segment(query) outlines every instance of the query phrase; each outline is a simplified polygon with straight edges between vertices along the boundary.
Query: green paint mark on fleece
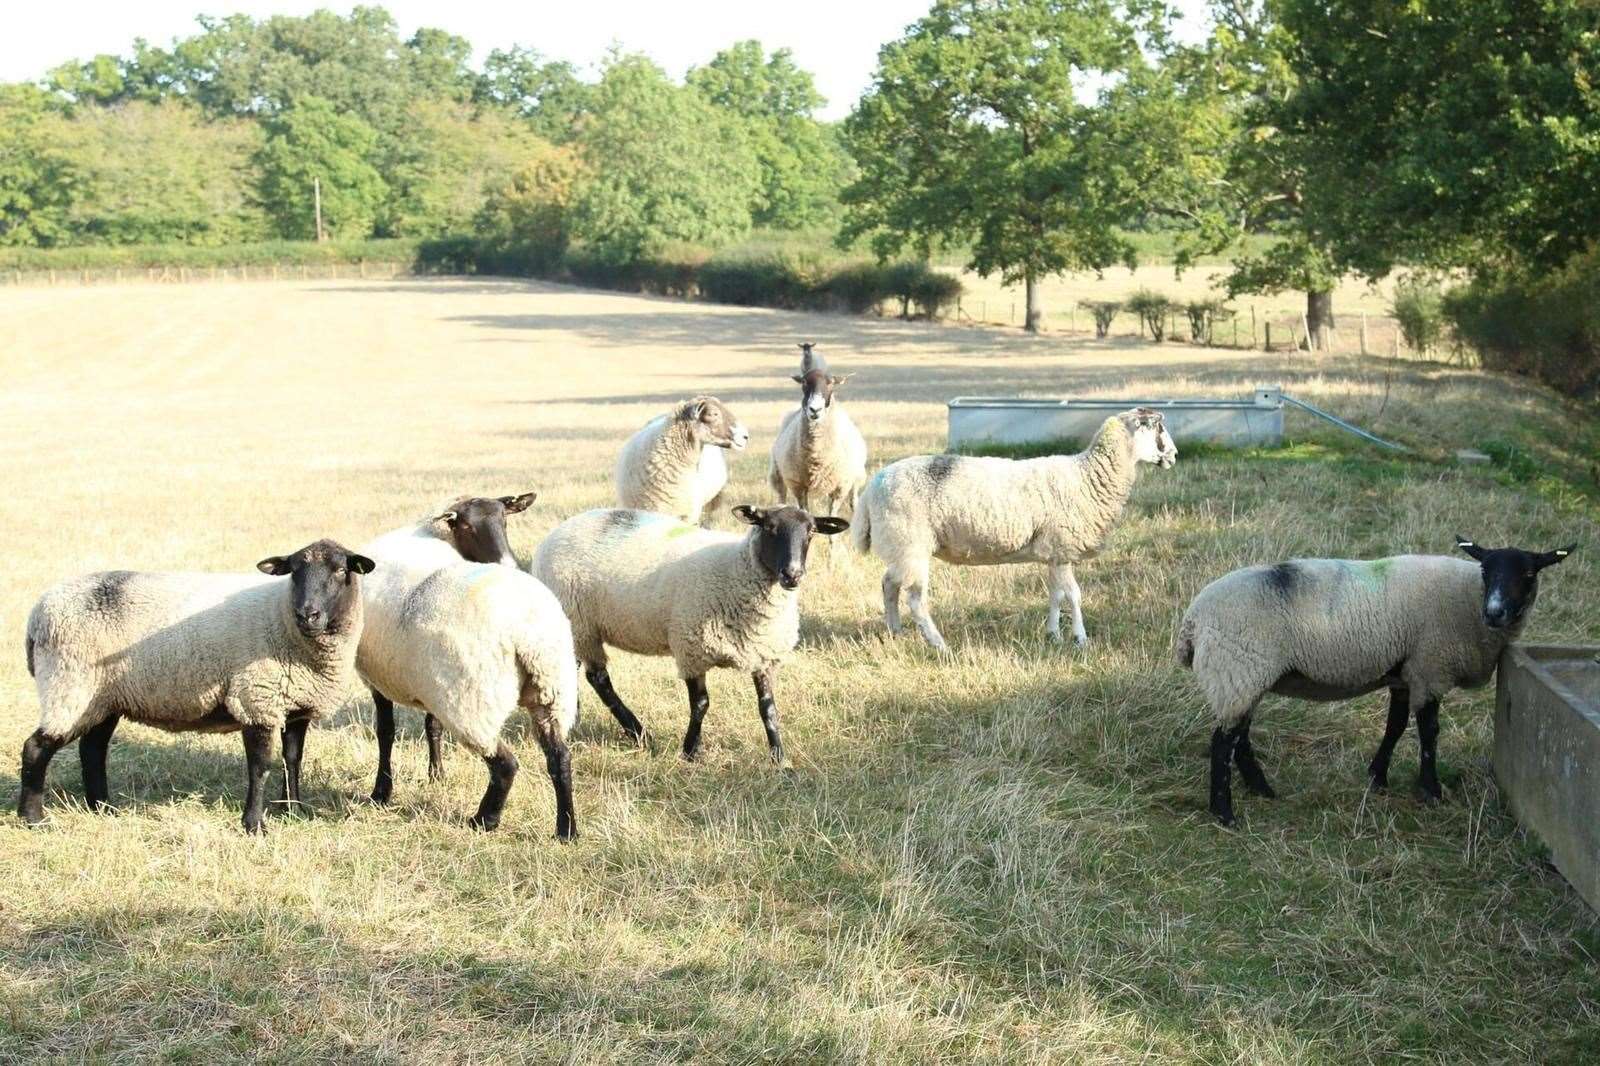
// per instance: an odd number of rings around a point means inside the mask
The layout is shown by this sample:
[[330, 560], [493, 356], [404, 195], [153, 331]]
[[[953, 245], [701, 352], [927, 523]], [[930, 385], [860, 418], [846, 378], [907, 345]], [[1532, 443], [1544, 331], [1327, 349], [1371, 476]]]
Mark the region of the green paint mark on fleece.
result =
[[1387, 581], [1394, 561], [1391, 557], [1374, 560], [1358, 562], [1355, 566], [1358, 572], [1370, 583], [1381, 588]]
[[697, 527], [686, 525], [678, 525], [666, 533], [667, 538], [671, 539], [680, 537], [690, 533], [694, 532]]

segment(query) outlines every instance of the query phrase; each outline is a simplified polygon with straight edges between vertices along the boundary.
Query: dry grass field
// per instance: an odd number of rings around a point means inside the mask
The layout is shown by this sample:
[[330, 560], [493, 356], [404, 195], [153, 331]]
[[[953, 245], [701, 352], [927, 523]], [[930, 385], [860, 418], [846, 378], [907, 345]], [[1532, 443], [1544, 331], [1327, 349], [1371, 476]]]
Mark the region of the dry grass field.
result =
[[[1226, 568], [1293, 555], [1447, 551], [1456, 530], [1488, 543], [1581, 544], [1547, 579], [1527, 639], [1600, 640], [1600, 429], [1544, 391], [1433, 364], [1290, 357], [687, 304], [507, 281], [404, 281], [0, 289], [0, 509], [8, 535], [0, 615], [0, 862], [0, 1061], [128, 1061], [926, 1061], [1298, 1063], [1334, 1061], [1593, 1062], [1600, 1057], [1600, 925], [1502, 809], [1489, 768], [1491, 691], [1447, 698], [1439, 747], [1447, 802], [1430, 809], [1413, 797], [1414, 734], [1399, 748], [1390, 795], [1365, 795], [1365, 763], [1382, 730], [1384, 696], [1331, 707], [1268, 698], [1254, 739], [1281, 800], [1241, 797], [1242, 829], [1221, 830], [1205, 814], [1207, 714], [1168, 652], [1174, 622], [1195, 590]], [[498, 834], [464, 827], [485, 782], [480, 762], [447, 746], [447, 780], [428, 785], [419, 717], [402, 712], [393, 806], [368, 804], [376, 753], [367, 704], [359, 699], [308, 738], [304, 817], [276, 817], [262, 840], [239, 831], [244, 765], [238, 737], [182, 737], [124, 724], [110, 750], [113, 815], [85, 812], [74, 749], [55, 758], [46, 827], [30, 832], [15, 819], [17, 751], [36, 720], [20, 639], [31, 602], [57, 578], [101, 567], [239, 569], [327, 534], [354, 545], [460, 492], [541, 492], [510, 530], [522, 557], [563, 517], [609, 501], [611, 460], [625, 435], [682, 396], [714, 391], [753, 428], [728, 498], [765, 501], [766, 447], [797, 390], [788, 380], [802, 338], [856, 375], [840, 393], [880, 461], [944, 447], [944, 400], [961, 393], [1234, 395], [1272, 383], [1414, 447], [1391, 458], [1290, 415], [1290, 445], [1247, 455], [1199, 452], [1145, 473], [1103, 558], [1079, 568], [1092, 647], [1080, 653], [1044, 641], [1045, 585], [1039, 568], [935, 569], [932, 608], [955, 652], [943, 662], [915, 638], [882, 634], [876, 561], [822, 548], [803, 589], [804, 636], [777, 689], [792, 769], [770, 767], [747, 677], [713, 673], [703, 761], [675, 757], [687, 710], [669, 661], [618, 657], [612, 676], [657, 738], [655, 751], [634, 751], [589, 691], [573, 747], [580, 841], [556, 844], [549, 787], [526, 722], [511, 729], [524, 768]], [[1447, 455], [1485, 445], [1502, 461], [1466, 469]]]

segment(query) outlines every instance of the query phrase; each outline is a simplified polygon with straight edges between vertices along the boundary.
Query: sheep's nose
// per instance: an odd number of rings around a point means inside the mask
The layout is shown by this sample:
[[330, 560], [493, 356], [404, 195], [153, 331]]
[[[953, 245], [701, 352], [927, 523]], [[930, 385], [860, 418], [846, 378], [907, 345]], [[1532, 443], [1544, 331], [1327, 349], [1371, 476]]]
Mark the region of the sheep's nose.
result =
[[805, 571], [803, 567], [786, 567], [780, 572], [779, 579], [780, 585], [784, 588], [790, 590], [796, 589], [800, 583]]
[[318, 626], [323, 618], [323, 613], [320, 609], [311, 607], [297, 609], [296, 615], [299, 623], [302, 627], [310, 628]]

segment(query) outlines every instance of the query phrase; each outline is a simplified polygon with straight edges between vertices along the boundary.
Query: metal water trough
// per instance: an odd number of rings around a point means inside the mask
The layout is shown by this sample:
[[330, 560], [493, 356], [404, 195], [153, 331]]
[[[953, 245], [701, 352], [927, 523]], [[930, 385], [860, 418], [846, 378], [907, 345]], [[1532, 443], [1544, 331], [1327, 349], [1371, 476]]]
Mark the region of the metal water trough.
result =
[[1600, 646], [1511, 645], [1503, 654], [1498, 669], [1493, 758], [1494, 773], [1506, 802], [1521, 824], [1539, 837], [1549, 849], [1555, 866], [1592, 908], [1600, 911]]
[[1291, 405], [1381, 447], [1401, 452], [1407, 449], [1377, 437], [1314, 406], [1284, 393], [1281, 386], [1258, 388], [1251, 398], [1242, 400], [1068, 399], [1064, 400], [958, 397], [948, 403], [948, 445], [953, 451], [981, 444], [1025, 444], [1061, 440], [1088, 441], [1109, 415], [1137, 406], [1153, 408], [1163, 413], [1168, 430], [1176, 442], [1199, 441], [1235, 447], [1275, 446], [1282, 442], [1285, 404]]

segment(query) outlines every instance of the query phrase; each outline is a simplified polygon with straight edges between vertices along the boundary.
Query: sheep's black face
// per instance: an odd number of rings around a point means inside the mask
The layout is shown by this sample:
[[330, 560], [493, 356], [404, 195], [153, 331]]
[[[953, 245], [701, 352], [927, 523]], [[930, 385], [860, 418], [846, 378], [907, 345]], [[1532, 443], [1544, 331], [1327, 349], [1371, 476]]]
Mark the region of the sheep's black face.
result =
[[526, 493], [521, 495], [496, 498], [463, 498], [437, 517], [448, 527], [448, 539], [465, 561], [489, 564], [501, 564], [517, 567], [517, 562], [509, 544], [506, 528], [506, 516], [523, 511], [534, 502], [537, 493]]
[[1537, 598], [1539, 573], [1542, 569], [1561, 562], [1577, 545], [1546, 552], [1531, 552], [1516, 548], [1486, 549], [1458, 536], [1457, 547], [1479, 563], [1483, 582], [1483, 600], [1482, 615], [1484, 623], [1489, 629], [1504, 629], [1514, 627], [1520, 623]]
[[733, 415], [730, 409], [715, 397], [699, 397], [684, 406], [679, 416], [692, 422], [699, 440], [704, 444], [729, 449], [743, 449], [748, 442], [748, 431]]
[[790, 590], [797, 589], [805, 572], [809, 543], [813, 534], [833, 535], [848, 529], [848, 521], [826, 516], [814, 517], [798, 507], [785, 506], [768, 510], [748, 505], [734, 507], [732, 513], [741, 520], [758, 528], [756, 553], [759, 565], [784, 588]]
[[801, 408], [809, 422], [815, 423], [820, 420], [833, 401], [835, 391], [850, 375], [834, 376], [822, 370], [814, 369], [803, 374], [793, 376], [793, 380], [802, 386]]
[[288, 556], [269, 557], [256, 564], [262, 572], [276, 576], [289, 576], [291, 603], [297, 629], [309, 640], [347, 631], [360, 603], [359, 575], [369, 573], [375, 565], [371, 559], [349, 551], [335, 541], [324, 539], [307, 546]]

